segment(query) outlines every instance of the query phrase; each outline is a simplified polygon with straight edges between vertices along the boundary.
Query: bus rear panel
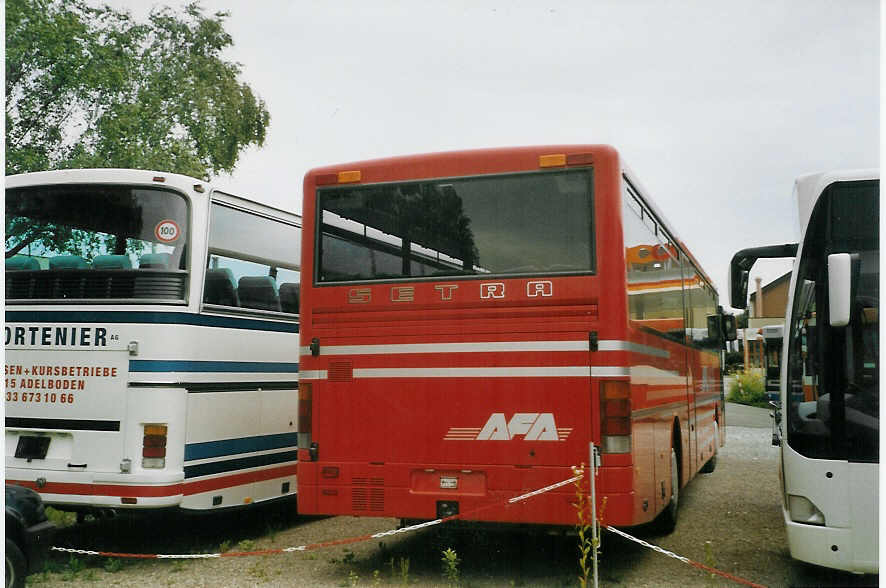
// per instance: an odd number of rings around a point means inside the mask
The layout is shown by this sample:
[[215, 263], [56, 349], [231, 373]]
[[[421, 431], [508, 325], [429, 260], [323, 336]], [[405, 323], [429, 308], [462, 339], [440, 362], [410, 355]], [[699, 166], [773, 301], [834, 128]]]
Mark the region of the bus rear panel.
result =
[[[605, 146], [504, 149], [396, 158], [314, 170], [305, 179], [303, 266], [313, 282], [303, 286], [302, 311], [299, 512], [429, 519], [458, 514], [465, 520], [570, 525], [576, 523], [575, 489], [571, 484], [512, 505], [509, 498], [574, 477], [573, 467], [590, 462], [590, 442], [603, 450], [597, 496], [606, 496], [605, 521], [627, 526], [652, 520], [671, 501], [671, 448], [675, 441], [682, 485], [713, 455], [721, 440], [714, 439], [720, 394], [718, 354], [696, 354], [687, 362], [687, 341], [693, 336], [682, 307], [682, 292], [693, 287], [679, 272], [666, 277], [662, 264], [639, 277], [642, 262], [628, 266], [621, 217], [627, 182], [616, 151]], [[681, 300], [678, 312], [661, 299], [665, 291], [675, 291]], [[641, 298], [654, 307], [643, 313]]]
[[[68, 510], [181, 508], [207, 511], [295, 494], [297, 397], [297, 306], [265, 308], [242, 286], [270, 280], [269, 267], [281, 281], [297, 280], [298, 256], [281, 263], [244, 246], [253, 218], [265, 236], [282, 226], [298, 237], [297, 216], [267, 212], [263, 206], [216, 192], [193, 178], [140, 170], [65, 170], [8, 177], [6, 194], [5, 431], [5, 481], [35, 488], [47, 504]], [[220, 247], [209, 229], [210, 217], [217, 228], [237, 210], [239, 233], [224, 230], [228, 243]], [[229, 282], [225, 298], [216, 276]], [[297, 239], [289, 239], [294, 252], [298, 253]]]

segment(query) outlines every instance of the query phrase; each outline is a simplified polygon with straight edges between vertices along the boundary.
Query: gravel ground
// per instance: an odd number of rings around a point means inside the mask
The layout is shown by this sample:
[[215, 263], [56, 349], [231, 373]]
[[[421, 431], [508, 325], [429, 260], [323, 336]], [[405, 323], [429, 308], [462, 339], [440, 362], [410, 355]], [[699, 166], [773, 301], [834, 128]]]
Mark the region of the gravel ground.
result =
[[[575, 586], [578, 575], [576, 537], [508, 531], [467, 531], [442, 527], [379, 541], [375, 540], [310, 552], [203, 560], [111, 560], [86, 556], [52, 555], [52, 571], [30, 577], [28, 585], [52, 587], [93, 586], [346, 586], [399, 585], [446, 586], [441, 563], [441, 550], [452, 547], [458, 555], [462, 586]], [[776, 449], [771, 447], [768, 426], [727, 426], [727, 444], [721, 451], [715, 473], [697, 476], [681, 493], [680, 521], [674, 534], [660, 537], [642, 529], [632, 530], [646, 540], [678, 554], [767, 586], [817, 586], [876, 585], [878, 577], [841, 574], [790, 560], [779, 505]], [[91, 521], [62, 531], [55, 545], [139, 553], [185, 553], [273, 549], [361, 535], [396, 528], [395, 519], [337, 517], [333, 518], [298, 518], [291, 503], [264, 507], [255, 511], [200, 517], [173, 515], [151, 520], [119, 518], [107, 521]], [[712, 578], [703, 572], [637, 544], [607, 533], [604, 538], [600, 575], [600, 586], [738, 586], [721, 577]]]

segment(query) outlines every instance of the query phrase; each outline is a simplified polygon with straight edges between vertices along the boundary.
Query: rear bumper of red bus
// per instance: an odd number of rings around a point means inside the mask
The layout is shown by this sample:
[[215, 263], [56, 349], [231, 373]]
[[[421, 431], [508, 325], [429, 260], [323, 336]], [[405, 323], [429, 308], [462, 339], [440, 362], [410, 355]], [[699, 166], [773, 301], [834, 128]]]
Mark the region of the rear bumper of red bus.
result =
[[[555, 467], [480, 466], [469, 469], [454, 469], [447, 465], [369, 464], [301, 461], [299, 465], [299, 514], [312, 514], [387, 517], [430, 520], [458, 514], [462, 520], [575, 526], [578, 522], [576, 504], [576, 486], [572, 482], [513, 503], [508, 501], [575, 477], [570, 467]], [[634, 525], [634, 493], [630, 490], [632, 467], [609, 467], [601, 469], [597, 482], [598, 508], [606, 508], [603, 517], [608, 525]], [[586, 473], [581, 486], [585, 494], [589, 493], [588, 478]]]

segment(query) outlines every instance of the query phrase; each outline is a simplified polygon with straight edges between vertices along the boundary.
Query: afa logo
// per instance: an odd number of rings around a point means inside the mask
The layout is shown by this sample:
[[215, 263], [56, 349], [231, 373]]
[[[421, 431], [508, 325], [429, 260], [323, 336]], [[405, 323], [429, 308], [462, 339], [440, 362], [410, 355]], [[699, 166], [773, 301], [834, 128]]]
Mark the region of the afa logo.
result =
[[443, 440], [484, 441], [509, 441], [522, 438], [523, 441], [566, 441], [573, 428], [557, 428], [553, 413], [515, 413], [508, 420], [504, 413], [492, 413], [482, 428], [450, 428]]

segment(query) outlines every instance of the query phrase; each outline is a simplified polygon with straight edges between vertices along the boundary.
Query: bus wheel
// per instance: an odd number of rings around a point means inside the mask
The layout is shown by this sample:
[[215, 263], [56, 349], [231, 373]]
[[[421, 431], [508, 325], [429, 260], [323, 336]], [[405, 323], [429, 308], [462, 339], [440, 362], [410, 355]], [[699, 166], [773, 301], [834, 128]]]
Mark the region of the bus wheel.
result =
[[677, 459], [675, 450], [672, 447], [670, 460], [671, 488], [671, 497], [668, 504], [658, 517], [656, 521], [656, 529], [664, 534], [668, 534], [674, 531], [677, 523], [677, 517], [679, 498], [679, 480]]
[[6, 537], [5, 544], [5, 584], [7, 588], [23, 588], [25, 585], [25, 578], [27, 571], [27, 563], [25, 557], [15, 542]]
[[719, 444], [719, 429], [718, 424], [715, 420], [714, 425], [714, 453], [711, 457], [702, 467], [700, 471], [702, 473], [711, 473], [715, 470], [717, 462], [717, 456]]

